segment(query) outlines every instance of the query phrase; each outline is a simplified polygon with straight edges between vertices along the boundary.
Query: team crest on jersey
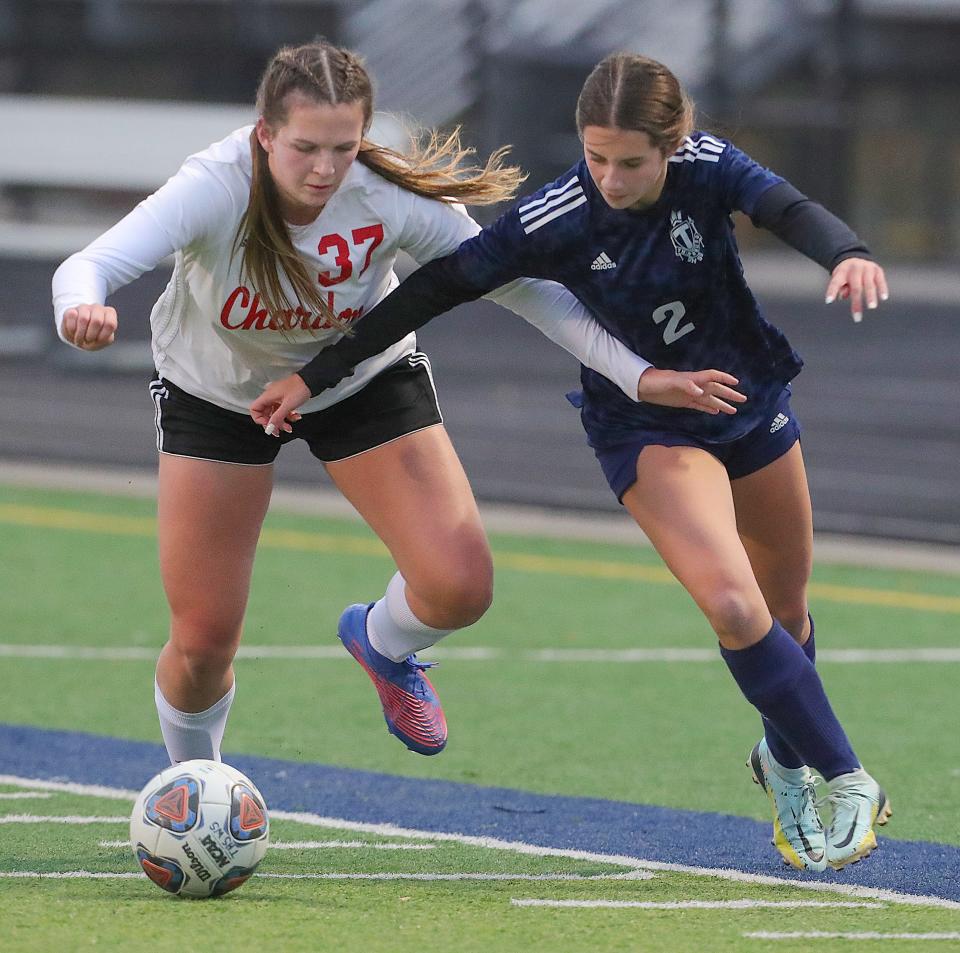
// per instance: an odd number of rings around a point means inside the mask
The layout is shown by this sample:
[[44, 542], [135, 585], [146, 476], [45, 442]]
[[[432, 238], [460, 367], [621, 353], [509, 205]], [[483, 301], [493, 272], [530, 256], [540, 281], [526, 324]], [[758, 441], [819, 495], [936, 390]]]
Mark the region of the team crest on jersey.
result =
[[676, 255], [683, 260], [692, 263], [699, 263], [704, 257], [704, 242], [691, 217], [684, 218], [682, 211], [673, 210], [670, 216], [671, 225], [670, 236]]

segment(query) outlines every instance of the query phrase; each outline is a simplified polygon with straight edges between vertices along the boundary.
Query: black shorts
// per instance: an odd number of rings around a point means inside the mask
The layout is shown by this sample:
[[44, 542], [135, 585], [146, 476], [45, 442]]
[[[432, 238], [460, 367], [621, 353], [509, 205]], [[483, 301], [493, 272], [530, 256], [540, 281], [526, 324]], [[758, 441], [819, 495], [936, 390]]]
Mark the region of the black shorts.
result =
[[362, 390], [325, 409], [306, 414], [292, 425], [292, 433], [281, 432], [279, 438], [269, 435], [248, 415], [225, 409], [188, 393], [159, 376], [150, 383], [150, 392], [156, 406], [157, 447], [161, 453], [236, 464], [265, 465], [273, 463], [282, 445], [298, 438], [306, 440], [311, 453], [323, 462], [338, 461], [377, 447], [405, 435], [442, 422], [428, 358], [423, 353], [415, 352], [404, 357], [371, 380]]

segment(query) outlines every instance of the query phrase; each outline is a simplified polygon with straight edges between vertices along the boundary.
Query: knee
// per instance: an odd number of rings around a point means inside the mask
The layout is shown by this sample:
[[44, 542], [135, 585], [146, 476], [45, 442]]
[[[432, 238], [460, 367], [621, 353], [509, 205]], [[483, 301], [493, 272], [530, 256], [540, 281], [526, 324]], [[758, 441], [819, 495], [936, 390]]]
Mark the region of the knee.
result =
[[178, 656], [181, 667], [195, 679], [226, 670], [232, 664], [240, 639], [240, 627], [224, 620], [208, 619], [201, 617], [174, 617], [171, 624], [170, 650]]
[[448, 570], [443, 581], [443, 602], [455, 618], [455, 627], [459, 628], [473, 624], [483, 616], [492, 604], [493, 594], [493, 581], [492, 570], [488, 571], [477, 567], [465, 566], [455, 570]]
[[418, 596], [445, 619], [444, 628], [460, 628], [471, 625], [480, 619], [490, 607], [493, 597], [493, 577], [492, 564], [488, 554], [446, 561], [432, 572], [414, 581], [407, 580]]
[[711, 592], [700, 601], [701, 608], [722, 643], [734, 645], [744, 639], [753, 640], [758, 627], [767, 625], [765, 608], [736, 587], [721, 587]]
[[798, 641], [802, 639], [806, 630], [808, 621], [808, 608], [805, 600], [799, 600], [796, 604], [771, 606], [771, 613], [791, 636]]

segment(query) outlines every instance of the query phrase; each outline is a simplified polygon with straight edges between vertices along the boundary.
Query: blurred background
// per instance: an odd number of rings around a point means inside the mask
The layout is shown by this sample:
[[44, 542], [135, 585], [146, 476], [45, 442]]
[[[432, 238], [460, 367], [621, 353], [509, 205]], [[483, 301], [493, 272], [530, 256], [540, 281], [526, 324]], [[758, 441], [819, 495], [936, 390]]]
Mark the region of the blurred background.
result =
[[[323, 36], [362, 52], [377, 83], [378, 137], [391, 142], [410, 121], [446, 128], [459, 124], [481, 154], [509, 142], [533, 189], [577, 162], [580, 149], [572, 119], [578, 89], [597, 59], [620, 48], [662, 59], [685, 84], [699, 106], [699, 126], [723, 135], [846, 219], [864, 237], [889, 274], [892, 300], [855, 327], [843, 305], [823, 306], [826, 273], [737, 216], [737, 233], [749, 278], [770, 319], [784, 329], [808, 365], [794, 386], [819, 531], [960, 545], [960, 329], [956, 324], [960, 284], [960, 0], [224, 0], [0, 0], [0, 460], [149, 468], [154, 465], [155, 440], [146, 385], [151, 369], [147, 318], [170, 273], [161, 268], [114, 296], [122, 324], [117, 345], [91, 356], [57, 343], [48, 284], [58, 262], [101, 232], [174, 173], [184, 157], [255, 118], [252, 103], [260, 72], [277, 46]], [[447, 424], [480, 499], [608, 513], [618, 511], [563, 394], [576, 385], [576, 363], [515, 317], [481, 301], [436, 320], [420, 334], [432, 360]], [[305, 451], [293, 446], [282, 455], [277, 473], [287, 485], [324, 485], [327, 479]]]

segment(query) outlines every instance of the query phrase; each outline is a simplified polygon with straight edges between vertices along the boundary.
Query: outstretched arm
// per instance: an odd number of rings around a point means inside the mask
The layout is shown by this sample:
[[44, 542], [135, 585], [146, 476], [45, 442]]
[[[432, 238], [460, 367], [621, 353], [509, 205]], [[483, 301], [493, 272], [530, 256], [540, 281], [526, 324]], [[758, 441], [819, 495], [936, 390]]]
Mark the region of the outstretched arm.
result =
[[[429, 262], [404, 281], [355, 326], [353, 334], [324, 349], [298, 373], [270, 384], [250, 406], [251, 417], [271, 434], [290, 429], [290, 415], [309, 398], [352, 374], [354, 366], [382, 351], [441, 312], [483, 295], [486, 289], [463, 278], [451, 256]], [[631, 399], [710, 413], [735, 413], [734, 405], [747, 399], [732, 388], [739, 382], [730, 375], [713, 369], [689, 372], [656, 369], [603, 329], [567, 290], [551, 281], [516, 282], [500, 302], [521, 311], [515, 296], [538, 296], [537, 308], [524, 307], [523, 314], [543, 332], [582, 361], [617, 382]]]
[[873, 260], [867, 247], [845, 223], [822, 206], [806, 197], [788, 182], [781, 182], [763, 193], [751, 218], [755, 225], [768, 229], [788, 244], [832, 273], [826, 291], [826, 303], [849, 299], [853, 321], [862, 321], [864, 301], [868, 309], [876, 309], [880, 300], [886, 301], [889, 296], [884, 270]]

